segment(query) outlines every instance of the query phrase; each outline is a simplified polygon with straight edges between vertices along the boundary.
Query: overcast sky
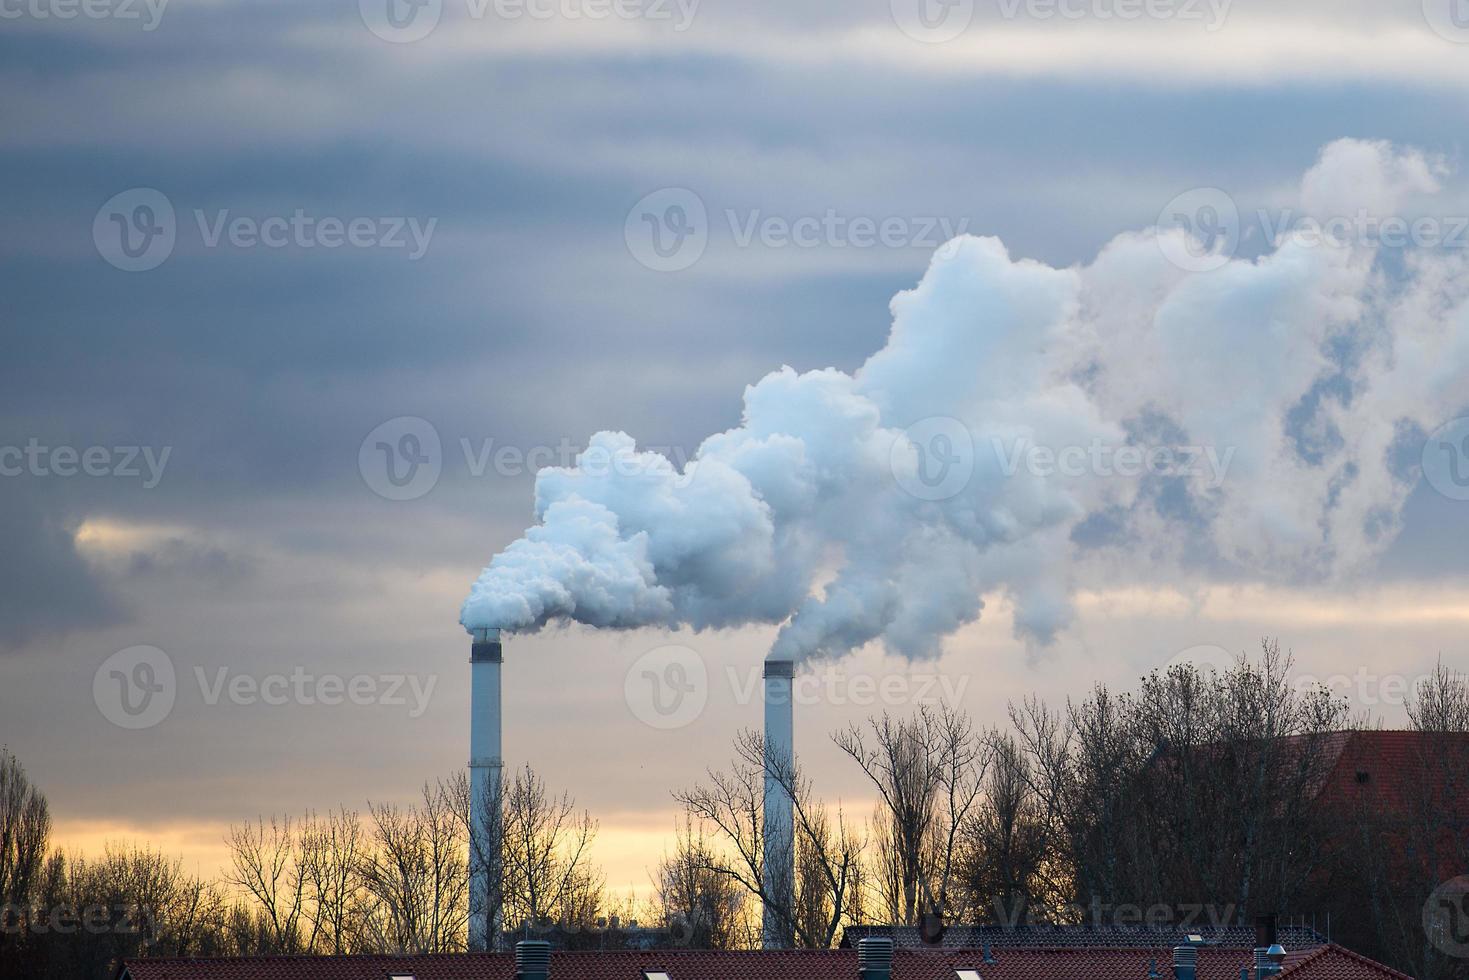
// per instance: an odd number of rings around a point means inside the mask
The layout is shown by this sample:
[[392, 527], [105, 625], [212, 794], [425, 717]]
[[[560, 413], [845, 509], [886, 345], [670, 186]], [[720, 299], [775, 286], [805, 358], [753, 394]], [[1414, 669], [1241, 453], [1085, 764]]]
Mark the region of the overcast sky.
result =
[[[466, 763], [468, 651], [458, 607], [479, 569], [534, 521], [534, 462], [563, 463], [598, 430], [621, 430], [683, 463], [707, 436], [739, 424], [743, 389], [776, 368], [854, 370], [885, 342], [892, 296], [917, 284], [947, 232], [997, 236], [1014, 256], [1062, 268], [1088, 264], [1118, 234], [1147, 228], [1184, 191], [1218, 188], [1245, 214], [1240, 256], [1264, 250], [1251, 216], [1287, 201], [1327, 144], [1346, 137], [1412, 148], [1441, 165], [1437, 213], [1449, 230], [1469, 206], [1462, 137], [1469, 119], [1469, 21], [1447, 1], [1278, 3], [1249, 0], [965, 0], [924, 10], [903, 0], [833, 4], [653, 0], [393, 1], [100, 3], [85, 12], [60, 0], [0, 0], [0, 330], [0, 504], [0, 735], [50, 797], [61, 843], [94, 848], [105, 836], [150, 838], [212, 872], [226, 823], [263, 814], [411, 799], [420, 785]], [[1416, 474], [1413, 445], [1401, 470], [1417, 482], [1372, 562], [1337, 575], [1274, 576], [1206, 562], [1166, 576], [1123, 547], [1076, 580], [1076, 619], [1048, 645], [1017, 639], [1007, 596], [988, 596], [983, 617], [946, 639], [940, 659], [906, 665], [873, 645], [821, 671], [797, 723], [797, 750], [819, 767], [818, 791], [866, 814], [869, 795], [825, 733], [877, 710], [945, 696], [998, 724], [1006, 701], [1036, 690], [1059, 702], [1099, 681], [1122, 685], [1178, 656], [1221, 657], [1278, 635], [1305, 675], [1355, 677], [1343, 689], [1361, 709], [1400, 723], [1400, 687], [1435, 663], [1469, 664], [1469, 503]], [[775, 633], [768, 626], [700, 634], [567, 628], [509, 640], [506, 664], [506, 761], [530, 763], [599, 816], [610, 884], [643, 888], [674, 820], [669, 794], [726, 757], [733, 732], [760, 719], [751, 683]], [[707, 679], [676, 728], [647, 704], [641, 657], [670, 643], [688, 648]], [[642, 233], [642, 216], [692, 199], [704, 208], [707, 243], [666, 257]], [[394, 485], [377, 443], [426, 455], [419, 484]], [[166, 686], [171, 705], [126, 712], [115, 672], [129, 683]], [[894, 229], [887, 241], [861, 244], [861, 221]], [[803, 217], [822, 221], [806, 240], [780, 233]], [[1465, 395], [1440, 421], [1469, 413], [1469, 377], [1456, 378]], [[861, 680], [903, 677], [875, 700]]]

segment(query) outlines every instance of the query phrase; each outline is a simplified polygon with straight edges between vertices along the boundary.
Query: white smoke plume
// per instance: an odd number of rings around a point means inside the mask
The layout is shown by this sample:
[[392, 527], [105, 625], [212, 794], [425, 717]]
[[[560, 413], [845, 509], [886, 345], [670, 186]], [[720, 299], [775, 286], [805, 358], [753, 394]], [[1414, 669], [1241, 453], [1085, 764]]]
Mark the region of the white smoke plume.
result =
[[[1469, 285], [1462, 246], [1383, 251], [1373, 240], [1281, 240], [1254, 259], [1234, 259], [1208, 272], [1186, 272], [1164, 255], [1189, 244], [1179, 229], [1116, 237], [1088, 266], [1061, 269], [1011, 257], [998, 239], [965, 236], [939, 250], [918, 287], [894, 297], [888, 342], [854, 373], [779, 369], [746, 389], [741, 426], [707, 438], [683, 471], [619, 431], [597, 433], [575, 467], [543, 469], [536, 480], [537, 525], [491, 560], [462, 606], [462, 624], [526, 630], [568, 620], [603, 627], [781, 625], [772, 658], [834, 657], [875, 640], [907, 658], [935, 657], [945, 636], [980, 616], [985, 595], [1013, 601], [1017, 633], [1030, 642], [1048, 643], [1072, 616], [1070, 594], [1107, 555], [1159, 569], [1193, 567], [1272, 580], [1293, 576], [1328, 578], [1364, 568], [1392, 539], [1418, 472], [1395, 461], [1469, 400]], [[1325, 147], [1291, 203], [1297, 216], [1402, 215], [1436, 192], [1443, 167], [1415, 151], [1345, 139]], [[1170, 470], [1125, 477], [1107, 459], [1120, 448], [1183, 447]], [[1016, 453], [1031, 447], [1088, 459], [1084, 466], [1043, 467]]]

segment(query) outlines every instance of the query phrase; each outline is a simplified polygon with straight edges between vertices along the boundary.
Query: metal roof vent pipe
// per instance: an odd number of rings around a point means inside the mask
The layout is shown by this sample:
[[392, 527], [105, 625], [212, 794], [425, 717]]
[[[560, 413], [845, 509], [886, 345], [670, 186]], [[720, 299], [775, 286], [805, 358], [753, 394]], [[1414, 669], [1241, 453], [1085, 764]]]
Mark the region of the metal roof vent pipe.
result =
[[542, 940], [525, 940], [517, 942], [515, 949], [516, 975], [517, 980], [549, 980], [551, 949], [550, 942]]
[[1173, 948], [1173, 972], [1175, 980], [1197, 980], [1197, 966], [1198, 948], [1192, 945], [1184, 945]]
[[887, 937], [872, 937], [858, 940], [858, 960], [860, 980], [891, 980], [894, 949], [894, 940]]
[[[1258, 980], [1273, 976], [1281, 971], [1284, 957], [1284, 949], [1278, 945], [1278, 919], [1275, 913], [1260, 913], [1255, 918], [1255, 939], [1254, 956], [1255, 974]], [[1278, 957], [1272, 955], [1278, 953]]]

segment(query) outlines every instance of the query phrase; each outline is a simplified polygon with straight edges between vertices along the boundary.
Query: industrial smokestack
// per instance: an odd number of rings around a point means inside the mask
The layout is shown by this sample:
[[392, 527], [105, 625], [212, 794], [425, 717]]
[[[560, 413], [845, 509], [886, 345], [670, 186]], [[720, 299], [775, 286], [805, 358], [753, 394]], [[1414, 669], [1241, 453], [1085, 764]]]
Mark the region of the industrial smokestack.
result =
[[477, 628], [472, 630], [470, 756], [469, 767], [471, 798], [471, 860], [469, 946], [474, 950], [498, 949], [501, 932], [501, 812], [500, 799], [502, 768], [501, 670], [503, 659], [501, 632], [498, 628]]
[[794, 857], [793, 802], [788, 790], [793, 780], [793, 702], [792, 693], [794, 662], [787, 660], [767, 660], [764, 669], [764, 749], [765, 753], [763, 886], [767, 895], [788, 914], [782, 914], [769, 900], [764, 905], [762, 923], [762, 944], [765, 949], [784, 949], [794, 946], [793, 926], [788, 917], [794, 895]]

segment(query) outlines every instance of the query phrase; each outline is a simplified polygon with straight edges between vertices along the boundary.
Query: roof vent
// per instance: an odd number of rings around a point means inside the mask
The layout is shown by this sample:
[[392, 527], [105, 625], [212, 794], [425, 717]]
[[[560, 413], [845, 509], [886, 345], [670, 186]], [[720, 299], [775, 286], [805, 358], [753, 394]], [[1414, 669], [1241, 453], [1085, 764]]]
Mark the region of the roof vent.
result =
[[869, 937], [858, 941], [858, 953], [859, 975], [862, 980], [891, 980], [894, 943], [892, 939], [887, 937]]
[[1191, 945], [1184, 945], [1173, 948], [1173, 970], [1175, 980], [1196, 980], [1197, 974], [1197, 967], [1198, 949]]
[[542, 940], [523, 940], [518, 942], [515, 947], [516, 977], [520, 980], [548, 980], [551, 955], [551, 947], [549, 942]]

